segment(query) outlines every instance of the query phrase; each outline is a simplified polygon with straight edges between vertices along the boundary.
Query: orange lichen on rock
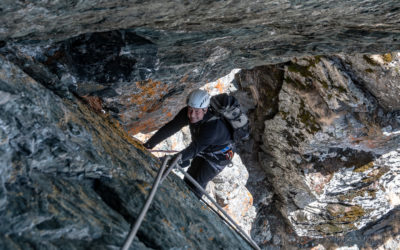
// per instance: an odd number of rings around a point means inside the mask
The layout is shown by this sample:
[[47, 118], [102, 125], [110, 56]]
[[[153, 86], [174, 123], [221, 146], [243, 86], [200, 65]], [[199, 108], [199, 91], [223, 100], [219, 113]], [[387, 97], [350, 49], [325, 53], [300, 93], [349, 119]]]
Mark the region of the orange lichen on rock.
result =
[[186, 75], [183, 77], [182, 78], [180, 81], [182, 83], [186, 82], [189, 76], [190, 75]]
[[243, 201], [244, 205], [243, 203], [243, 208], [241, 212], [242, 217], [243, 217], [247, 214], [248, 210], [252, 207], [253, 203], [253, 198], [250, 192], [247, 191], [247, 199], [246, 199]]
[[217, 84], [216, 84], [215, 88], [218, 89], [219, 93], [223, 93], [224, 91], [224, 84], [220, 81], [222, 80], [218, 80]]
[[159, 81], [154, 81], [150, 78], [149, 80], [136, 82], [136, 86], [139, 90], [139, 93], [133, 94], [129, 96], [130, 103], [135, 104], [142, 107], [140, 109], [144, 112], [153, 111], [161, 106], [160, 104], [154, 106], [158, 100], [160, 100], [163, 95], [167, 93], [167, 85]]
[[87, 103], [91, 109], [98, 113], [100, 113], [102, 109], [102, 101], [98, 96], [94, 96], [84, 95], [86, 96], [82, 96], [82, 97]]
[[155, 126], [156, 122], [154, 119], [149, 118], [143, 122], [137, 123], [133, 123], [135, 124], [130, 125], [130, 128], [128, 128], [128, 132], [130, 135], [134, 135], [142, 131], [154, 130], [156, 125]]
[[222, 207], [227, 214], [237, 223], [240, 223], [234, 212], [232, 211], [229, 205], [225, 205], [227, 206]]

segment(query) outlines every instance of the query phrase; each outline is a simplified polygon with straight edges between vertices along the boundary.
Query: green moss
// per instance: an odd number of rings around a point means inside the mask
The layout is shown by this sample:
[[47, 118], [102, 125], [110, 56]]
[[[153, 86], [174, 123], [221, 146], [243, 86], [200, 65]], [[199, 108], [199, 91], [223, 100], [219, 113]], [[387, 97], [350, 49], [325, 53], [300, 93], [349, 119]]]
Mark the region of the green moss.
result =
[[305, 105], [303, 100], [301, 100], [299, 112], [298, 117], [297, 117], [301, 123], [303, 123], [306, 127], [307, 132], [314, 134], [322, 129], [316, 120], [316, 119], [312, 114], [305, 109]]
[[288, 83], [292, 85], [297, 89], [299, 89], [305, 91], [311, 88], [309, 88], [309, 87], [303, 84], [299, 81], [295, 79], [293, 79], [289, 77], [285, 77], [284, 81], [285, 80]]
[[393, 59], [391, 53], [387, 53], [382, 56], [382, 57], [384, 61], [384, 62], [388, 63], [392, 62]]
[[328, 89], [329, 87], [328, 83], [325, 81], [320, 81], [322, 85], [322, 86], [324, 89]]
[[309, 69], [310, 66], [303, 66], [296, 64], [293, 63], [288, 66], [288, 71], [298, 73], [302, 75], [304, 77], [311, 77], [313, 76]]
[[381, 167], [378, 172], [374, 175], [370, 175], [370, 176], [364, 179], [362, 179], [362, 182], [365, 183], [370, 183], [374, 182], [378, 180], [386, 173], [390, 170], [390, 167], [386, 166], [382, 167]]
[[365, 211], [361, 206], [357, 205], [351, 207], [350, 211], [348, 211], [342, 214], [338, 219], [339, 222], [353, 222], [359, 219], [363, 216], [365, 215]]
[[343, 231], [342, 227], [338, 226], [338, 225], [326, 223], [327, 224], [321, 224], [316, 226], [316, 230], [323, 233], [328, 235], [331, 234], [339, 233], [343, 232]]
[[[301, 75], [302, 77], [307, 78], [315, 78], [315, 77], [310, 70], [311, 67], [315, 67], [321, 60], [322, 56], [316, 56], [311, 58], [307, 59], [308, 64], [307, 66], [303, 66], [292, 62], [288, 67], [288, 71], [296, 73]], [[292, 84], [297, 88], [303, 90], [309, 90], [315, 88], [311, 85], [306, 85], [303, 83], [297, 80], [292, 79], [286, 76], [285, 81]], [[328, 83], [321, 82], [322, 84], [326, 86], [326, 88], [328, 87]]]
[[363, 151], [355, 153], [354, 153], [345, 157], [347, 157], [347, 160], [343, 163], [346, 168], [350, 168], [354, 167], [354, 169], [362, 168], [366, 168], [364, 166], [369, 164], [375, 160], [375, 158], [372, 153]]
[[350, 207], [338, 205], [328, 205], [327, 208], [328, 213], [333, 217], [332, 221], [336, 223], [347, 223], [354, 222], [358, 220], [363, 216], [364, 216], [366, 212], [365, 211], [361, 206], [357, 205], [352, 206]]
[[373, 73], [374, 71], [370, 68], [369, 68], [364, 71], [368, 73]]
[[357, 167], [352, 171], [354, 172], [364, 172], [369, 169], [370, 169], [374, 166], [374, 162], [372, 161], [364, 165]]
[[366, 195], [371, 197], [374, 198], [376, 197], [376, 192], [378, 191], [369, 189], [366, 187], [359, 190], [355, 190], [347, 191], [346, 194], [341, 195], [337, 197], [339, 201], [346, 202], [352, 202], [355, 197], [365, 197]]
[[324, 224], [320, 224], [315, 227], [316, 230], [326, 235], [329, 235], [336, 234], [348, 231], [357, 229], [354, 224], [354, 223], [339, 224], [331, 223], [326, 223]]
[[289, 112], [281, 111], [279, 111], [279, 113], [284, 120], [288, 120], [287, 119], [289, 115]]
[[315, 67], [315, 65], [319, 63], [321, 60], [322, 56], [318, 55], [316, 56], [315, 56], [309, 59], [305, 59], [308, 61], [309, 65], [308, 64], [307, 69], [309, 69], [311, 67]]
[[378, 66], [378, 62], [377, 64], [372, 58], [367, 55], [363, 55], [363, 59], [369, 64], [373, 66]]
[[350, 202], [356, 197], [364, 197], [365, 191], [361, 190], [357, 190], [355, 191], [354, 190], [346, 192], [346, 194], [341, 195], [337, 197], [339, 199], [337, 200]]
[[347, 93], [347, 89], [345, 87], [332, 85], [332, 87], [338, 90], [340, 94], [341, 93]]

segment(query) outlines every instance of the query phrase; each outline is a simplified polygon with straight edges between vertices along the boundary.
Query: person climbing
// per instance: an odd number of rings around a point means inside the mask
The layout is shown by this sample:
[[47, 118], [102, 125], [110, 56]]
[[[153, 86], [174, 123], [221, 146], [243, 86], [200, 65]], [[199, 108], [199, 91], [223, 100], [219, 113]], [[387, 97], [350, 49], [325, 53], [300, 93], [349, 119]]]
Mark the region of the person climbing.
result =
[[[171, 162], [178, 157], [181, 157], [181, 167], [185, 167], [190, 166], [187, 172], [191, 176], [205, 189], [207, 183], [215, 177], [219, 173], [231, 162], [233, 156], [232, 145], [232, 136], [229, 128], [223, 119], [217, 117], [213, 114], [213, 110], [209, 108], [210, 102], [210, 97], [206, 91], [197, 89], [190, 93], [187, 99], [187, 106], [182, 109], [173, 119], [158, 130], [147, 142], [143, 144], [147, 149], [151, 149], [164, 140], [174, 134], [185, 126], [189, 125], [192, 140], [188, 147], [173, 156]], [[186, 177], [184, 180], [198, 198], [201, 198], [202, 194], [200, 190], [193, 185]]]

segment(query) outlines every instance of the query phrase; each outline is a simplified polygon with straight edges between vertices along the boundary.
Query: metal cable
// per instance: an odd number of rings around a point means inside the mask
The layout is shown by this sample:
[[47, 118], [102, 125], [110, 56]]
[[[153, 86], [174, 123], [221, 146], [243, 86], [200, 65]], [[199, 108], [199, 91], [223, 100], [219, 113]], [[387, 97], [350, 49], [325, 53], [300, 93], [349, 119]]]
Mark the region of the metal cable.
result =
[[[177, 164], [178, 168], [192, 184], [193, 184], [211, 201], [218, 209], [221, 212], [226, 216], [231, 224], [228, 223], [231, 227], [241, 235], [254, 249], [260, 250], [259, 246], [244, 232], [241, 228], [223, 209], [198, 183], [194, 180], [192, 176], [185, 172], [183, 168]], [[210, 206], [206, 201], [205, 203], [209, 206]]]
[[[158, 186], [168, 175], [173, 168], [177, 166], [178, 168], [190, 182], [194, 185], [208, 198], [229, 221], [224, 220], [236, 231], [256, 250], [261, 250], [258, 246], [241, 228], [219, 205], [189, 174], [185, 172], [183, 168], [176, 163], [180, 160], [180, 157], [176, 157], [174, 161], [164, 174], [167, 163], [171, 157], [167, 156], [164, 161], [163, 164], [158, 173], [150, 194], [146, 201], [136, 222], [124, 244], [121, 250], [128, 250], [142, 222], [153, 199]], [[210, 208], [212, 207], [208, 203], [204, 201]]]
[[178, 163], [181, 159], [183, 157], [179, 154], [180, 155], [177, 155], [172, 163], [166, 170], [163, 174], [162, 178], [161, 179], [161, 183], [162, 183], [172, 170], [175, 166], [176, 165], [180, 166], [179, 165]]
[[151, 150], [147, 150], [153, 153], [177, 153], [181, 151], [171, 150], [153, 150], [149, 149]]
[[140, 226], [153, 199], [156, 191], [161, 179], [161, 177], [166, 167], [166, 165], [170, 157], [168, 156], [167, 156], [163, 163], [163, 164], [158, 173], [149, 196], [146, 201], [145, 205], [144, 205], [138, 218], [136, 221], [134, 226], [131, 231], [122, 248], [122, 250], [128, 250]]

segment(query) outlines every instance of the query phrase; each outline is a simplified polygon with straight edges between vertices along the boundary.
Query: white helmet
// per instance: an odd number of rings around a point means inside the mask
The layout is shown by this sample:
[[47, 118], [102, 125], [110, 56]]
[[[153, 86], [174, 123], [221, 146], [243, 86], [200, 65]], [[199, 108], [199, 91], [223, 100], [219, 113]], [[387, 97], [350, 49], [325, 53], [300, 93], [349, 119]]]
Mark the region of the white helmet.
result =
[[203, 90], [198, 89], [191, 92], [187, 100], [187, 105], [193, 108], [206, 108], [209, 106], [210, 102], [210, 97], [207, 92]]

